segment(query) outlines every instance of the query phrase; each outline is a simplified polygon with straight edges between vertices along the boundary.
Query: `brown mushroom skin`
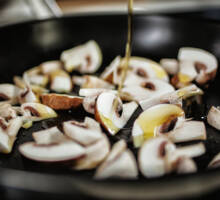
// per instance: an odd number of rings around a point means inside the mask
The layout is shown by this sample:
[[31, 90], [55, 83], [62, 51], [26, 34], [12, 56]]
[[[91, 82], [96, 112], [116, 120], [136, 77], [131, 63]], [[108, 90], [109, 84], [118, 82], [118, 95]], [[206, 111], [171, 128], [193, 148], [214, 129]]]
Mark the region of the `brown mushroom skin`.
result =
[[77, 108], [78, 107], [82, 104], [83, 100], [84, 99], [76, 97], [74, 98], [63, 95], [58, 95], [54, 93], [50, 93], [52, 94], [45, 94], [41, 95], [41, 99], [43, 104], [48, 106], [55, 110], [65, 110], [73, 108]]

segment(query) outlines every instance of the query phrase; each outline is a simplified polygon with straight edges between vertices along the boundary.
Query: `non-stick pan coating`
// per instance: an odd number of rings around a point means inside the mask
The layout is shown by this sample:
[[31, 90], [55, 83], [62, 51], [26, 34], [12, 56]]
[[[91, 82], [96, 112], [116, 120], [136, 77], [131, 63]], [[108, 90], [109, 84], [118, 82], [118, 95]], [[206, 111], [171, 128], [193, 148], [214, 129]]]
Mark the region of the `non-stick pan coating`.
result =
[[[102, 197], [126, 199], [137, 199], [141, 198], [156, 199], [200, 195], [213, 190], [220, 186], [220, 170], [207, 171], [206, 168], [208, 163], [216, 153], [220, 152], [220, 133], [213, 128], [207, 126], [208, 139], [205, 143], [207, 149], [207, 153], [196, 160], [200, 171], [196, 174], [182, 176], [172, 175], [156, 179], [145, 179], [141, 177], [136, 181], [120, 180], [92, 181], [93, 171], [80, 172], [76, 172], [68, 170], [63, 166], [51, 166], [47, 164], [41, 164], [26, 159], [21, 156], [18, 151], [18, 145], [30, 140], [32, 140], [31, 135], [33, 131], [59, 124], [64, 120], [73, 119], [83, 120], [86, 113], [80, 108], [71, 112], [60, 112], [60, 118], [35, 123], [30, 129], [20, 131], [12, 153], [8, 155], [0, 155], [0, 185], [4, 188], [8, 187], [25, 190], [30, 190], [44, 192], [75, 195], [77, 193], [82, 193], [94, 196]], [[58, 59], [61, 51], [93, 39], [97, 41], [103, 52], [103, 63], [101, 71], [106, 67], [115, 56], [124, 54], [124, 49], [126, 40], [127, 22], [126, 16], [120, 15], [106, 15], [102, 16], [92, 16], [70, 17], [25, 23], [0, 28], [0, 83], [12, 82], [13, 75], [21, 75], [23, 71], [39, 64], [44, 61]], [[179, 47], [188, 46], [197, 47], [210, 51], [220, 59], [220, 22], [188, 20], [163, 16], [135, 16], [134, 18], [132, 55], [147, 57], [156, 60], [165, 57], [176, 58]], [[220, 80], [218, 74], [216, 79], [207, 91], [204, 99], [204, 103], [200, 110], [194, 110], [204, 116], [212, 104], [216, 106], [220, 104], [220, 97], [219, 90]], [[125, 129], [124, 132], [116, 137], [126, 137], [126, 131], [130, 129]], [[127, 127], [131, 127], [132, 119], [130, 123]]]

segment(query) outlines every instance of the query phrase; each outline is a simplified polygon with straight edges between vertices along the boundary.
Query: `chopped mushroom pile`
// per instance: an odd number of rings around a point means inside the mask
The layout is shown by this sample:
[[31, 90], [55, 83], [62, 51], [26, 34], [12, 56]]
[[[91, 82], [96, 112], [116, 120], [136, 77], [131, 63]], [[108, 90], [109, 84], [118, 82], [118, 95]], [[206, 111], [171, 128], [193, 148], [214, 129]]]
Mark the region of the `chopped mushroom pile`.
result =
[[[72, 170], [86, 170], [97, 169], [93, 178], [102, 179], [113, 177], [137, 179], [140, 171], [143, 176], [148, 178], [162, 176], [169, 173], [192, 173], [197, 171], [197, 166], [193, 158], [203, 155], [206, 151], [203, 142], [207, 137], [206, 126], [204, 122], [188, 117], [188, 113], [184, 108], [184, 102], [191, 103], [203, 95], [202, 88], [206, 88], [216, 75], [218, 65], [216, 57], [205, 50], [188, 47], [184, 47], [179, 50], [178, 58], [163, 58], [159, 63], [143, 57], [130, 57], [127, 74], [120, 94], [117, 90], [122, 78], [124, 58], [117, 56], [103, 72], [97, 76], [93, 74], [100, 68], [102, 61], [102, 53], [98, 44], [93, 40], [62, 52], [59, 60], [45, 62], [24, 72], [22, 77], [17, 76], [13, 77], [14, 84], [0, 84], [0, 152], [5, 153], [10, 153], [20, 129], [29, 128], [37, 121], [58, 117], [57, 110], [67, 110], [84, 109], [90, 117], [85, 117], [84, 122], [75, 120], [65, 121], [55, 126], [32, 133], [33, 141], [19, 145], [19, 152], [27, 158], [39, 162], [48, 162], [52, 163], [63, 162]], [[220, 130], [220, 109], [213, 106], [208, 113], [207, 122], [216, 129]], [[219, 154], [209, 163], [209, 168], [220, 166], [220, 158]], [[129, 129], [127, 137], [131, 140], [125, 140], [118, 133], [124, 129]], [[138, 151], [137, 157], [133, 152], [131, 146]], [[112, 146], [110, 140], [113, 136], [115, 142]], [[193, 140], [195, 144], [187, 144]], [[129, 120], [131, 125], [127, 127]], [[139, 106], [139, 113], [136, 112]], [[77, 92], [76, 88], [80, 88]]]

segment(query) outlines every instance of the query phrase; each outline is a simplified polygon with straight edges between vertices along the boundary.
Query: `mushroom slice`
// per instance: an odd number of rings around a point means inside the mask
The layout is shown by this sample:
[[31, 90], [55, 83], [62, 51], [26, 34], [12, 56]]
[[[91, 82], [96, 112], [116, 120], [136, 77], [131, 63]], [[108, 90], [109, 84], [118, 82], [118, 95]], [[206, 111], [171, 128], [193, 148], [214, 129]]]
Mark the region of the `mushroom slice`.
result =
[[41, 95], [41, 99], [43, 104], [48, 106], [52, 108], [52, 109], [59, 110], [65, 110], [73, 108], [75, 108], [79, 107], [82, 103], [83, 99], [82, 97], [67, 95], [61, 94], [52, 93], [48, 94], [43, 94]]
[[207, 120], [208, 124], [219, 130], [220, 130], [220, 111], [218, 107], [216, 107], [212, 106], [208, 113], [207, 118]]
[[36, 144], [41, 145], [47, 145], [56, 144], [64, 140], [65, 137], [61, 131], [56, 127], [52, 127], [52, 128], [47, 129], [36, 132], [35, 131], [32, 135], [36, 143]]
[[0, 84], [0, 100], [5, 100], [7, 101], [8, 99], [11, 104], [15, 104], [17, 103], [17, 99], [19, 91], [19, 88], [12, 84]]
[[[184, 142], [196, 140], [206, 140], [206, 130], [204, 122], [200, 121], [188, 121], [182, 120], [182, 123], [176, 126], [173, 123], [172, 125], [173, 121], [168, 122], [170, 123], [164, 124], [158, 128], [157, 135], [164, 135], [168, 137], [172, 142], [176, 143], [180, 142]], [[175, 120], [178, 118], [174, 119]], [[172, 128], [171, 130], [169, 129]]]
[[100, 66], [102, 62], [102, 55], [101, 50], [99, 46], [95, 41], [91, 40], [84, 44], [62, 52], [61, 57], [61, 59], [64, 63], [64, 65], [65, 69], [69, 72], [73, 72], [71, 71], [76, 70], [82, 73], [93, 73], [97, 71]]
[[117, 56], [110, 64], [109, 66], [105, 68], [105, 69], [102, 73], [100, 77], [104, 80], [109, 82], [112, 83], [113, 83], [113, 75], [116, 70], [117, 72], [117, 68], [120, 66], [121, 58], [120, 56]]
[[[48, 90], [45, 88], [38, 85], [31, 85], [30, 83], [30, 87], [33, 92], [37, 95], [39, 95], [43, 93], [48, 93]], [[17, 76], [15, 76], [14, 75], [13, 80], [16, 86], [22, 89], [26, 88], [26, 85], [24, 81], [21, 77]]]
[[108, 82], [105, 81], [95, 76], [87, 75], [85, 76], [84, 77], [85, 81], [84, 82], [81, 86], [83, 88], [99, 88], [114, 89], [114, 86]]
[[162, 59], [160, 60], [160, 64], [163, 68], [168, 74], [173, 75], [177, 74], [179, 70], [179, 64], [177, 60], [175, 59], [167, 58]]
[[214, 157], [209, 164], [208, 167], [208, 168], [212, 169], [210, 168], [219, 168], [220, 166], [220, 153], [218, 153], [218, 154], [214, 156]]
[[206, 84], [209, 81], [214, 79], [215, 78], [218, 66], [218, 63], [216, 57], [212, 54], [211, 53], [201, 49], [196, 48], [184, 47], [179, 49], [178, 58], [181, 61], [190, 61], [194, 62], [194, 66], [198, 74], [196, 78], [196, 82], [202, 85]]
[[162, 125], [171, 121], [176, 118], [185, 116], [184, 115], [184, 111], [178, 106], [171, 104], [160, 104], [147, 109], [147, 110], [141, 113], [135, 121], [132, 130], [133, 143], [135, 147], [140, 147], [143, 143], [144, 141], [156, 136], [157, 129]]
[[184, 174], [193, 173], [197, 171], [197, 167], [196, 164], [192, 158], [186, 157], [182, 156], [184, 157], [179, 157], [176, 164], [176, 170], [177, 174]]
[[31, 102], [33, 103], [37, 103], [39, 102], [39, 98], [37, 97], [29, 86], [27, 86], [27, 87], [20, 91], [19, 95], [18, 99], [19, 97], [19, 102], [20, 104], [25, 103]]
[[118, 91], [109, 89], [103, 88], [83, 88], [79, 90], [79, 95], [82, 96], [88, 97], [89, 96], [97, 96], [103, 92], [111, 92], [115, 94], [117, 94], [117, 92]]
[[40, 64], [41, 71], [44, 75], [48, 75], [55, 71], [62, 69], [62, 62], [61, 62], [58, 60], [54, 60], [50, 61], [44, 62]]
[[41, 120], [51, 118], [57, 117], [57, 115], [55, 111], [51, 108], [45, 105], [38, 103], [25, 103], [21, 105], [21, 110], [24, 115], [24, 120], [38, 121]]
[[72, 75], [72, 81], [74, 85], [77, 84], [75, 85], [82, 86], [85, 82], [86, 80], [84, 76], [78, 76], [74, 75], [73, 77]]
[[96, 179], [103, 179], [111, 177], [129, 178], [133, 179], [138, 177], [138, 171], [136, 161], [134, 156], [132, 152], [128, 149], [124, 140], [121, 140], [114, 144], [114, 145], [106, 160], [102, 163], [96, 171], [95, 176]]
[[98, 123], [94, 120], [90, 118], [85, 118], [85, 121], [81, 123], [76, 121], [68, 121], [63, 123], [63, 129], [65, 134], [72, 139], [83, 145], [88, 145], [93, 143], [102, 138], [102, 133]]
[[138, 153], [138, 161], [141, 173], [146, 177], [158, 177], [170, 172], [172, 170], [170, 166], [167, 165], [166, 158], [168, 154], [167, 153], [167, 147], [169, 144], [169, 151], [170, 151], [174, 152], [176, 147], [167, 138], [163, 137], [156, 137], [158, 138], [153, 138], [148, 140], [143, 144]]
[[[149, 59], [144, 58], [140, 57], [131, 57], [129, 61], [129, 67], [128, 76], [129, 78], [129, 73], [131, 72], [135, 74], [140, 78], [154, 78], [169, 82], [169, 78], [165, 70], [157, 63]], [[119, 85], [121, 77], [122, 73], [122, 68], [118, 67], [114, 74], [114, 83]], [[122, 62], [124, 61], [123, 59]], [[126, 83], [126, 80], [125, 81]]]
[[51, 90], [55, 90], [54, 91], [62, 93], [62, 92], [67, 93], [71, 92], [73, 86], [72, 83], [71, 78], [68, 73], [67, 73], [63, 70], [55, 70], [57, 71], [53, 71], [50, 75], [51, 79], [51, 83], [50, 86]]
[[[16, 138], [18, 132], [22, 125], [22, 121], [21, 117], [17, 117], [9, 121], [9, 123], [3, 127], [1, 126], [0, 131], [0, 152], [5, 153], [10, 153], [12, 150], [14, 142]], [[2, 125], [2, 121], [1, 124]]]
[[198, 157], [204, 154], [206, 150], [204, 144], [201, 142], [196, 144], [190, 145], [188, 145], [176, 148], [176, 149], [175, 153], [174, 153], [176, 157], [180, 157], [182, 156], [194, 158], [192, 157]]
[[7, 120], [9, 120], [17, 117], [17, 113], [15, 109], [10, 105], [12, 104], [6, 104], [8, 103], [0, 105], [0, 116], [6, 119]]
[[85, 147], [86, 154], [84, 157], [77, 159], [73, 167], [73, 169], [80, 170], [85, 170], [92, 169], [98, 166], [107, 156], [110, 150], [110, 144], [108, 139], [106, 135], [102, 134], [102, 138], [91, 144]]
[[118, 92], [116, 90], [112, 90], [103, 88], [86, 88], [84, 89], [80, 89], [79, 94], [81, 96], [85, 96], [85, 98], [83, 98], [83, 102], [82, 104], [84, 108], [88, 113], [95, 114], [95, 108], [96, 100], [98, 96], [99, 95], [103, 92], [111, 92], [115, 94]]
[[169, 92], [173, 92], [174, 90], [173, 86], [168, 83], [165, 82], [158, 79], [149, 79], [149, 80], [141, 82], [140, 86], [133, 84], [134, 85], [129, 85], [125, 87], [122, 89], [122, 93], [128, 94], [123, 96], [125, 97], [128, 96], [129, 98], [132, 97], [132, 99], [139, 102], [148, 98], [151, 98], [155, 96], [165, 94]]
[[58, 162], [74, 160], [78, 158], [79, 158], [85, 154], [85, 150], [83, 147], [76, 143], [70, 140], [66, 140], [65, 142], [57, 143], [59, 144], [49, 145], [37, 145], [36, 143], [32, 142], [28, 142], [23, 144], [19, 146], [19, 150], [22, 155], [29, 159], [42, 162]]
[[28, 76], [28, 77], [30, 84], [38, 85], [44, 87], [46, 87], [47, 83], [48, 85], [49, 79], [47, 75], [42, 75], [38, 74], [36, 75]]
[[143, 110], [145, 110], [155, 105], [163, 103], [168, 103], [173, 104], [182, 105], [182, 100], [186, 99], [193, 96], [199, 95], [203, 95], [203, 91], [195, 85], [193, 84], [188, 86], [177, 90], [172, 92], [168, 92], [167, 94], [157, 95], [156, 96], [139, 102], [140, 105]]
[[[100, 122], [105, 129], [112, 135], [115, 135], [120, 129], [124, 127], [138, 106], [135, 102], [125, 103], [127, 104], [122, 104], [122, 103], [121, 99], [114, 94], [110, 92], [103, 92], [98, 96], [95, 107], [95, 119]], [[115, 106], [117, 103], [117, 107]]]

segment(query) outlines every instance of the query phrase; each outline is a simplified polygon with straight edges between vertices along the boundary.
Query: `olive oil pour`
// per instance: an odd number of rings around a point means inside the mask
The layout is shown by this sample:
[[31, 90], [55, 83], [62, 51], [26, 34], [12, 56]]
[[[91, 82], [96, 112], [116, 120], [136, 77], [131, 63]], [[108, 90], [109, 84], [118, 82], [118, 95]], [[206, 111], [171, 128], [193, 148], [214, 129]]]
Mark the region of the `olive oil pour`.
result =
[[[119, 86], [118, 87], [117, 96], [120, 97], [121, 91], [126, 77], [129, 64], [129, 62], [131, 55], [131, 51], [132, 33], [132, 24], [133, 6], [133, 0], [128, 0], [128, 26], [127, 37], [127, 41], [125, 51], [125, 57], [122, 59], [120, 64], [122, 68], [122, 74]], [[114, 109], [115, 111], [118, 105], [118, 101], [114, 101]]]

